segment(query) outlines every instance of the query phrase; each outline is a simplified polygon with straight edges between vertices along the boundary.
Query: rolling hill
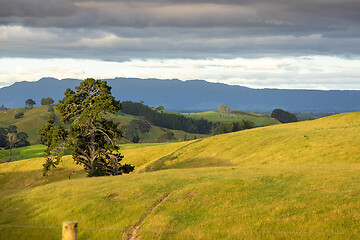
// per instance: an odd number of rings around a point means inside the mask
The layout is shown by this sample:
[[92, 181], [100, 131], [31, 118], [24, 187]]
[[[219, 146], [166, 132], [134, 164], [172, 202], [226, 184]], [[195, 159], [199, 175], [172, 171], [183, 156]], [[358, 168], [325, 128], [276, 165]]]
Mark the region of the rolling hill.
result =
[[253, 114], [245, 112], [242, 112], [242, 114], [220, 113], [222, 112], [214, 111], [207, 111], [205, 112], [181, 113], [180, 114], [186, 117], [188, 117], [196, 119], [200, 119], [202, 118], [212, 122], [216, 122], [225, 123], [234, 122], [244, 120], [248, 120], [254, 122], [255, 126], [259, 127], [260, 126], [266, 126], [278, 124], [281, 123], [276, 119], [269, 117], [271, 116], [266, 116], [259, 114]]
[[[50, 114], [47, 106], [42, 106], [40, 107], [34, 107], [31, 109], [26, 108], [12, 109], [4, 111], [0, 111], [0, 127], [6, 127], [10, 125], [16, 125], [18, 128], [18, 132], [23, 131], [27, 133], [29, 137], [29, 142], [32, 144], [39, 144], [40, 135], [38, 133], [38, 129], [45, 125]], [[140, 140], [143, 142], [157, 142], [157, 140], [163, 133], [170, 132], [174, 133], [174, 141], [179, 141], [179, 138], [182, 142], [185, 136], [187, 139], [191, 139], [205, 137], [209, 135], [186, 133], [179, 130], [173, 130], [159, 127], [152, 125], [148, 133], [139, 133]], [[136, 120], [140, 119], [140, 117], [124, 114], [119, 115], [109, 116], [111, 120], [119, 124], [121, 128], [123, 126], [129, 125], [132, 120]], [[61, 125], [59, 113], [55, 111], [56, 118], [55, 119], [56, 124]], [[14, 119], [14, 115], [19, 112], [23, 112], [24, 116], [18, 119]]]
[[[201, 111], [216, 110], [219, 105], [226, 105], [234, 109], [246, 111], [269, 112], [277, 108], [293, 112], [341, 112], [360, 111], [359, 101], [360, 97], [360, 91], [346, 91], [334, 90], [330, 91], [312, 90], [256, 89], [239, 86], [235, 86], [218, 83], [212, 83], [201, 80], [182, 81], [174, 79], [170, 80], [150, 79], [124, 78], [115, 78], [113, 79], [105, 79], [112, 88], [112, 94], [119, 100], [124, 101], [128, 100], [138, 102], [142, 100], [148, 105], [156, 107], [162, 105], [168, 110], [181, 111]], [[63, 94], [67, 88], [75, 89], [73, 88], [79, 84], [81, 80], [73, 79], [64, 79], [60, 81], [53, 78], [43, 78], [36, 82], [19, 82], [7, 87], [0, 88], [0, 105], [3, 104], [7, 107], [14, 108], [23, 107], [26, 100], [32, 98], [39, 104], [42, 98], [51, 97], [56, 101], [63, 98]]]
[[0, 205], [0, 239], [51, 239], [60, 238], [62, 220], [79, 220], [79, 239], [266, 239], [355, 239], [360, 237], [360, 197], [360, 151], [359, 146], [360, 122], [360, 113], [347, 113], [311, 121], [271, 126], [178, 143], [132, 148], [128, 146], [122, 150], [126, 161], [136, 165], [137, 173], [114, 177], [87, 178], [81, 173], [74, 174], [71, 181], [67, 179], [69, 172], [80, 167], [72, 164], [70, 157], [65, 157], [63, 163], [46, 178], [41, 178], [41, 165], [44, 159], [38, 158], [3, 164], [0, 168]]
[[[32, 109], [26, 108], [12, 109], [4, 111], [0, 111], [0, 127], [6, 127], [10, 125], [16, 125], [18, 128], [18, 132], [23, 131], [27, 133], [31, 144], [35, 144], [39, 143], [40, 136], [38, 133], [38, 129], [45, 125], [50, 114], [47, 106], [42, 106], [38, 107], [33, 107]], [[190, 113], [180, 113], [170, 112], [174, 114], [184, 115], [182, 116], [198, 119], [203, 118], [213, 122], [225, 122], [240, 121], [244, 119], [250, 120], [254, 122], [256, 126], [272, 125], [280, 123], [278, 121], [269, 117], [265, 117], [257, 115], [247, 115], [245, 114], [241, 115], [227, 114], [216, 112]], [[138, 133], [141, 142], [157, 142], [159, 137], [165, 133], [168, 132], [174, 133], [174, 139], [171, 141], [182, 141], [186, 138], [188, 140], [199, 138], [207, 137], [210, 135], [202, 134], [189, 133], [179, 130], [174, 130], [156, 126], [155, 125], [151, 125], [150, 131], [146, 133]], [[122, 127], [130, 124], [132, 120], [137, 120], [142, 119], [141, 116], [136, 116], [122, 113], [119, 115], [107, 116], [121, 127]], [[61, 124], [59, 113], [55, 110], [56, 119], [55, 117], [56, 124]], [[24, 112], [24, 116], [18, 119], [14, 119], [14, 115], [20, 112]]]
[[301, 122], [253, 129], [235, 133], [218, 135], [207, 139], [203, 139], [181, 151], [167, 157], [156, 163], [158, 166], [154, 169], [160, 169], [211, 166], [235, 166], [240, 165], [269, 164], [273, 163], [280, 164], [288, 164], [319, 163], [324, 164], [336, 162], [339, 163], [360, 163], [360, 150], [356, 147], [360, 145], [360, 138], [358, 138], [360, 127], [360, 113], [346, 113], [319, 119], [307, 122]]

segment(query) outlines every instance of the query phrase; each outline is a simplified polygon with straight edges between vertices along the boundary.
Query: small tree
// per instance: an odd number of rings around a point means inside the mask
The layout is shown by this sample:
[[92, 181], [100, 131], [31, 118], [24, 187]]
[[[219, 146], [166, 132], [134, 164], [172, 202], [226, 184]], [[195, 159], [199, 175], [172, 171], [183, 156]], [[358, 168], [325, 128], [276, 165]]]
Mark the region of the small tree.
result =
[[88, 176], [119, 175], [133, 171], [134, 167], [128, 164], [121, 165], [120, 162], [123, 158], [115, 141], [119, 139], [122, 134], [115, 123], [104, 118], [105, 114], [118, 112], [121, 108], [120, 102], [115, 100], [111, 93], [111, 87], [107, 85], [107, 81], [96, 80], [89, 78], [81, 82], [80, 86], [76, 87], [76, 92], [69, 89], [66, 90], [64, 99], [58, 102], [57, 109], [60, 113], [62, 123], [71, 123], [71, 128], [67, 131], [61, 126], [56, 127], [53, 120], [49, 119], [47, 125], [40, 129], [39, 132], [47, 146], [45, 153], [47, 157], [46, 161], [43, 165], [44, 174], [52, 167], [56, 167], [60, 162], [62, 155], [62, 146], [67, 148], [72, 151], [72, 155], [75, 162], [82, 165]]
[[0, 130], [0, 148], [8, 146], [7, 145], [7, 133], [6, 129], [1, 127]]
[[30, 99], [26, 100], [25, 103], [26, 107], [32, 108], [36, 103], [34, 100]]
[[6, 162], [10, 162], [16, 160], [16, 158], [13, 154], [12, 149], [19, 147], [28, 146], [31, 144], [27, 141], [28, 135], [24, 132], [17, 132], [17, 128], [15, 125], [11, 125], [6, 128], [0, 128], [0, 147], [4, 147], [9, 150], [8, 157], [4, 152], [0, 152], [0, 154], [4, 159]]
[[220, 105], [218, 107], [218, 112], [225, 113], [229, 113], [231, 109], [230, 106]]
[[42, 98], [41, 103], [41, 105], [45, 106], [45, 105], [49, 106], [54, 103], [54, 100], [52, 98], [48, 97], [46, 98]]
[[166, 109], [162, 106], [158, 106], [156, 109], [160, 111], [164, 111], [162, 110]]
[[4, 158], [5, 162], [10, 162], [15, 160], [15, 159], [12, 153], [12, 149], [16, 146], [14, 145], [20, 140], [17, 137], [16, 133], [8, 133], [7, 136], [8, 146], [7, 146], [9, 150], [9, 154], [7, 157], [6, 154], [4, 152], [0, 152], [0, 156], [1, 154], [3, 158]]
[[0, 111], [4, 111], [9, 109], [7, 108], [2, 104], [0, 107]]

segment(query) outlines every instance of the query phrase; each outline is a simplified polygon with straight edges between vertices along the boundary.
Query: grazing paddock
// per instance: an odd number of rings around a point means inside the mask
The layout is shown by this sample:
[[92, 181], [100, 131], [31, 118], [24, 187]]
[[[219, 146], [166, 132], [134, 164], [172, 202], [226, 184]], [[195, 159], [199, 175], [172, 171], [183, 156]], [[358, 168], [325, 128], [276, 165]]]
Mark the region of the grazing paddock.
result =
[[348, 113], [306, 122], [279, 125], [249, 130], [186, 142], [123, 149], [124, 161], [135, 164], [137, 173], [113, 177], [88, 178], [81, 172], [73, 175], [72, 179], [68, 180], [69, 172], [82, 167], [72, 164], [71, 156], [66, 156], [62, 164], [44, 179], [41, 174], [42, 158], [29, 159], [0, 165], [0, 217], [0, 239], [55, 239], [61, 237], [61, 225], [64, 220], [75, 220], [79, 222], [78, 239], [238, 239], [360, 239], [360, 183], [360, 157], [359, 153], [360, 113]]

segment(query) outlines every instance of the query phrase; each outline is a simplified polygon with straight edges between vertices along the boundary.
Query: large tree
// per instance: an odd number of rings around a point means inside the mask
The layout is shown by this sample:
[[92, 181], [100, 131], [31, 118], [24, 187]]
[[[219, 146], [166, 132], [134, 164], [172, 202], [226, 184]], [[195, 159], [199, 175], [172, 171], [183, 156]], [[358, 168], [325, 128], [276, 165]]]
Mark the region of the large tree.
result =
[[134, 167], [128, 164], [123, 165], [119, 163], [123, 158], [119, 151], [116, 141], [122, 136], [122, 132], [118, 129], [116, 124], [104, 118], [106, 114], [113, 114], [121, 109], [121, 105], [111, 94], [111, 87], [107, 85], [107, 81], [96, 80], [89, 78], [81, 82], [80, 86], [76, 87], [76, 93], [70, 89], [66, 90], [64, 98], [56, 106], [61, 116], [61, 122], [71, 124], [70, 130], [66, 130], [60, 126], [55, 126], [54, 121], [49, 119], [47, 125], [39, 130], [48, 148], [45, 153], [47, 155], [47, 159], [44, 165], [45, 174], [51, 167], [55, 167], [60, 161], [62, 154], [62, 145], [71, 150], [74, 161], [78, 164], [83, 165], [88, 176], [119, 175], [133, 171]]

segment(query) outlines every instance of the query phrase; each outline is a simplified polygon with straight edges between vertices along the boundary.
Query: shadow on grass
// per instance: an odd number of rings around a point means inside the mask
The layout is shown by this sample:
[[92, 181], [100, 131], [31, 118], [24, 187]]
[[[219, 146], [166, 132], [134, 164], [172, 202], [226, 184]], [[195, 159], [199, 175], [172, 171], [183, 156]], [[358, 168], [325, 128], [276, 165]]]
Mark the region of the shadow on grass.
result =
[[[6, 172], [0, 173], [0, 191], [5, 191], [9, 190], [11, 191], [15, 191], [27, 188], [30, 188], [47, 184], [60, 181], [67, 180], [70, 174], [73, 170], [77, 170], [76, 166], [73, 168], [64, 168], [60, 167], [55, 169], [53, 169], [49, 172], [48, 176], [44, 177], [41, 169], [37, 170], [20, 171], [12, 172]], [[84, 178], [87, 176], [84, 172], [76, 172], [72, 174], [71, 179]]]
[[153, 171], [169, 169], [195, 168], [214, 167], [236, 166], [233, 163], [227, 160], [215, 158], [189, 158], [185, 160], [187, 161], [175, 161], [178, 159], [170, 157], [162, 159], [151, 164], [145, 168], [145, 172]]

